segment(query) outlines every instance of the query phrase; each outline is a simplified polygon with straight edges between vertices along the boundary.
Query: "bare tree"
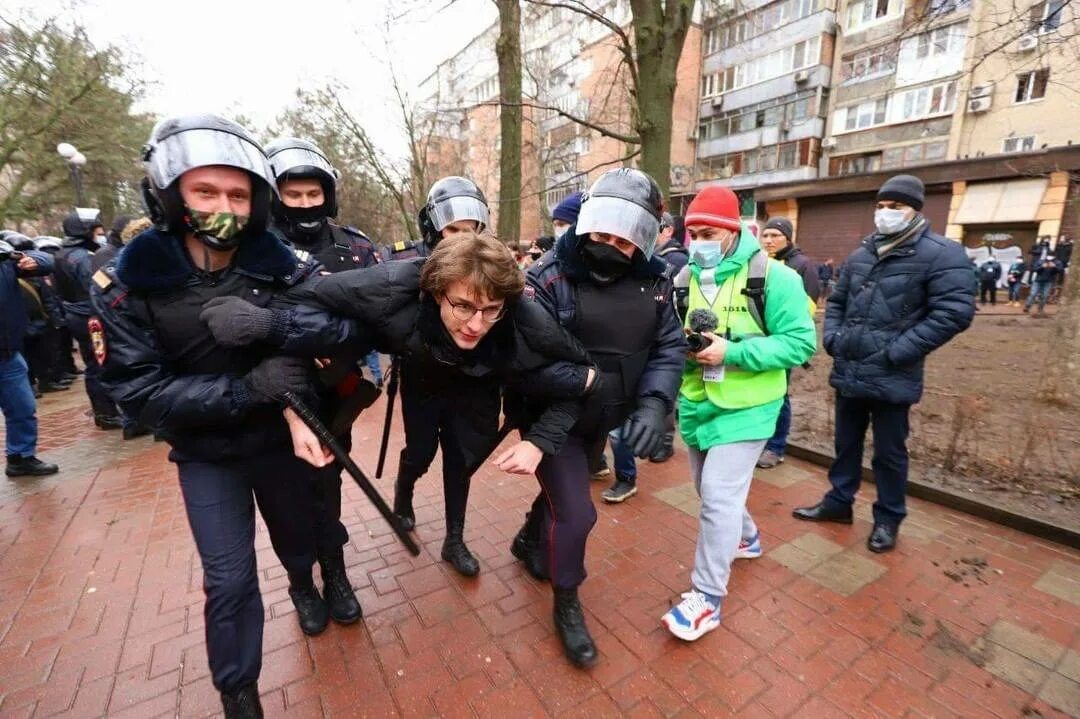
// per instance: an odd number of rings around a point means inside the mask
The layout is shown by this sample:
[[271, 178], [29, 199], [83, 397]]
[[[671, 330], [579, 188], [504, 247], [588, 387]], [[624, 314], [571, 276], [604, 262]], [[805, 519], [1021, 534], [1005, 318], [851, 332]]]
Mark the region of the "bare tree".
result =
[[500, 16], [500, 33], [495, 47], [498, 61], [501, 145], [500, 150], [500, 171], [498, 217], [498, 237], [507, 244], [516, 247], [518, 243], [521, 218], [522, 161], [522, 72], [520, 35], [521, 27], [521, 17], [519, 0], [495, 0]]

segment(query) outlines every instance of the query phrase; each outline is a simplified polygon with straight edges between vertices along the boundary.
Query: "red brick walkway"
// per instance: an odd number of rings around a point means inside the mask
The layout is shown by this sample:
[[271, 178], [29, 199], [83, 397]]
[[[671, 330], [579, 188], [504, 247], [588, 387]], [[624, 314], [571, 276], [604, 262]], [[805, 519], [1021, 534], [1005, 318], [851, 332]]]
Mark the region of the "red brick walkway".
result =
[[[868, 497], [862, 497], [855, 527], [809, 525], [791, 519], [791, 507], [817, 499], [826, 484], [821, 470], [792, 460], [776, 470], [759, 472], [749, 502], [763, 532], [765, 557], [737, 564], [721, 628], [694, 644], [681, 644], [660, 627], [657, 619], [687, 586], [696, 530], [694, 497], [686, 488], [686, 457], [681, 451], [672, 462], [642, 466], [641, 494], [622, 506], [601, 506], [589, 549], [584, 601], [603, 658], [592, 672], [575, 671], [563, 660], [551, 624], [549, 590], [526, 576], [507, 550], [535, 484], [485, 468], [475, 482], [467, 536], [484, 569], [474, 581], [458, 577], [438, 559], [441, 535], [441, 483], [431, 475], [418, 488], [419, 533], [426, 551], [414, 560], [401, 549], [354, 486], [348, 486], [344, 512], [352, 538], [345, 555], [366, 614], [363, 623], [306, 640], [295, 624], [284, 575], [262, 530], [259, 537], [261, 579], [267, 616], [261, 689], [268, 716], [552, 716], [1044, 717], [1080, 715], [1080, 553], [916, 500], [899, 549], [889, 556], [866, 551]], [[81, 412], [85, 402], [79, 388], [48, 397], [41, 408], [43, 457], [61, 463], [62, 474], [40, 480], [0, 481], [0, 716], [208, 716], [220, 711], [205, 659], [199, 567], [165, 446], [96, 431]], [[356, 429], [357, 456], [365, 467], [373, 466], [381, 404]]]

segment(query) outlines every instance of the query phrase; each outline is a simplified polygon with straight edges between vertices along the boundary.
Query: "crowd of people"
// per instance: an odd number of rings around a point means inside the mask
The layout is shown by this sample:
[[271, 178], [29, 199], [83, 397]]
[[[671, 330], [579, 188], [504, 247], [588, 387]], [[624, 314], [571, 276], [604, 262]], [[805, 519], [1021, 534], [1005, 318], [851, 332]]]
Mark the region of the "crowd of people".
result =
[[[337, 173], [318, 146], [301, 138], [282, 137], [263, 147], [245, 128], [215, 115], [170, 118], [155, 125], [144, 155], [146, 219], [118, 218], [108, 234], [96, 213], [79, 210], [64, 220], [64, 239], [5, 236], [0, 265], [0, 400], [7, 424], [8, 476], [58, 471], [36, 458], [33, 380], [43, 393], [70, 385], [72, 339], [79, 345], [94, 420], [101, 429], [123, 428], [125, 438], [149, 432], [169, 444], [203, 573], [208, 663], [227, 718], [262, 716], [258, 693], [264, 617], [255, 561], [255, 507], [262, 513], [303, 633], [317, 636], [331, 622], [354, 624], [364, 613], [349, 579], [342, 547], [350, 540], [341, 519], [341, 466], [294, 404], [299, 397], [348, 451], [354, 419], [372, 404], [384, 379], [379, 355], [391, 357], [386, 384], [391, 403], [399, 387], [405, 435], [388, 519], [402, 532], [416, 528], [415, 488], [441, 449], [445, 531], [440, 556], [462, 577], [475, 577], [484, 567], [467, 545], [465, 528], [472, 474], [487, 460], [509, 474], [536, 476], [537, 493], [508, 549], [534, 579], [551, 584], [555, 631], [570, 663], [589, 668], [600, 657], [581, 604], [589, 535], [597, 519], [589, 480], [609, 476], [604, 447], [611, 444], [615, 476], [601, 499], [618, 504], [637, 492], [637, 461], [666, 462], [674, 453], [676, 430], [687, 447], [690, 478], [701, 499], [698, 538], [686, 591], [659, 620], [677, 638], [692, 642], [719, 626], [734, 560], [762, 556], [762, 535], [746, 507], [754, 472], [783, 462], [791, 420], [789, 375], [812, 359], [819, 344], [814, 311], [825, 303], [823, 345], [834, 361], [830, 381], [836, 392], [836, 459], [828, 473], [832, 488], [817, 505], [793, 509], [798, 519], [851, 523], [867, 427], [873, 425], [876, 500], [867, 548], [878, 553], [894, 548], [905, 513], [908, 411], [921, 395], [924, 357], [969, 325], [975, 312], [970, 264], [962, 246], [935, 233], [923, 213], [924, 189], [919, 178], [899, 174], [883, 184], [872, 207], [876, 228], [834, 273], [831, 260], [816, 265], [796, 245], [796, 226], [787, 217], [769, 217], [759, 234], [741, 218], [737, 196], [719, 184], [700, 191], [680, 217], [667, 213], [659, 186], [640, 169], [613, 169], [554, 208], [554, 233], [516, 255], [490, 234], [489, 205], [480, 187], [465, 177], [444, 177], [433, 185], [418, 218], [421, 240], [379, 248], [362, 231], [337, 223]], [[512, 430], [520, 439], [499, 450]]]

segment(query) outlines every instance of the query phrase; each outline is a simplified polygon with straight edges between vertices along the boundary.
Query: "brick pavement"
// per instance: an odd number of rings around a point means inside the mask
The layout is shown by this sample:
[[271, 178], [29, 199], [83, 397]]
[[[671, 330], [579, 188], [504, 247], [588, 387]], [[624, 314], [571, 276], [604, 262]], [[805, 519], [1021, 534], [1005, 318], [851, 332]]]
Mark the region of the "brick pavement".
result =
[[[268, 716], [457, 716], [1042, 717], [1080, 716], [1080, 553], [917, 500], [896, 552], [881, 557], [867, 552], [869, 497], [861, 498], [854, 527], [808, 525], [790, 518], [791, 507], [815, 500], [826, 486], [822, 470], [791, 459], [777, 470], [759, 471], [749, 502], [763, 533], [765, 557], [737, 564], [721, 628], [694, 644], [681, 644], [660, 627], [657, 619], [687, 586], [696, 529], [696, 499], [687, 485], [685, 453], [665, 464], [644, 466], [640, 494], [622, 506], [601, 506], [587, 555], [590, 577], [581, 591], [602, 658], [591, 672], [574, 671], [563, 659], [550, 622], [551, 594], [509, 557], [508, 544], [535, 489], [534, 481], [483, 469], [475, 481], [467, 537], [484, 566], [479, 579], [459, 578], [438, 559], [442, 529], [440, 481], [430, 476], [418, 486], [417, 511], [424, 554], [414, 559], [401, 549], [355, 487], [348, 485], [343, 517], [353, 537], [345, 555], [366, 614], [363, 623], [307, 640], [296, 626], [284, 576], [260, 524], [259, 565], [267, 619], [261, 689]], [[0, 483], [0, 717], [141, 717], [214, 715], [220, 710], [205, 659], [199, 567], [166, 448], [145, 439], [127, 443], [92, 428], [79, 385], [72, 392], [47, 396], [41, 408], [43, 456], [64, 468], [56, 477]], [[356, 427], [357, 456], [364, 467], [374, 465], [381, 402]]]

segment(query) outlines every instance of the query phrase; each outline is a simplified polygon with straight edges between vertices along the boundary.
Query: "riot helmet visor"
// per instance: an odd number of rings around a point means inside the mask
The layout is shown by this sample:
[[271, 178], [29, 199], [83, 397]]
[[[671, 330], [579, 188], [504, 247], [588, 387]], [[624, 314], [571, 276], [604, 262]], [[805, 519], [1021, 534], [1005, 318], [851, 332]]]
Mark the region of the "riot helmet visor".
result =
[[466, 220], [471, 220], [478, 223], [478, 230], [486, 227], [490, 224], [488, 207], [479, 198], [467, 196], [455, 196], [434, 201], [428, 205], [430, 219], [436, 230], [440, 232], [451, 223]]
[[629, 241], [642, 251], [647, 260], [652, 256], [660, 226], [660, 220], [655, 214], [632, 201], [612, 196], [601, 195], [587, 197], [581, 208], [575, 231], [580, 235], [596, 232], [613, 235]]
[[263, 181], [277, 193], [273, 172], [261, 148], [251, 139], [227, 130], [204, 127], [191, 127], [152, 140], [153, 147], [145, 163], [148, 176], [155, 186], [162, 189], [167, 188], [183, 174], [195, 168], [215, 165], [231, 167], [246, 171]]

